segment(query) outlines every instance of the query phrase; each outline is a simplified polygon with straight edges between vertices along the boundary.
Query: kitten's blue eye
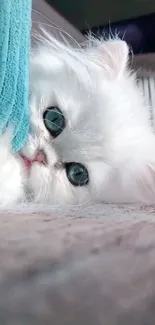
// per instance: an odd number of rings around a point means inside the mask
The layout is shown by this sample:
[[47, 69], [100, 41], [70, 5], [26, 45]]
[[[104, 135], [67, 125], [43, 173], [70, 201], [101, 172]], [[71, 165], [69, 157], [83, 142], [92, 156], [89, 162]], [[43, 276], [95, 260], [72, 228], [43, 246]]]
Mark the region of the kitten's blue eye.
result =
[[60, 109], [54, 106], [55, 107], [51, 107], [47, 108], [43, 115], [43, 118], [45, 126], [53, 137], [57, 137], [63, 130], [65, 127], [65, 118]]
[[67, 176], [71, 184], [75, 186], [82, 186], [86, 185], [89, 181], [89, 177], [88, 172], [86, 168], [86, 167], [79, 163], [71, 162], [65, 164], [66, 166], [66, 170]]

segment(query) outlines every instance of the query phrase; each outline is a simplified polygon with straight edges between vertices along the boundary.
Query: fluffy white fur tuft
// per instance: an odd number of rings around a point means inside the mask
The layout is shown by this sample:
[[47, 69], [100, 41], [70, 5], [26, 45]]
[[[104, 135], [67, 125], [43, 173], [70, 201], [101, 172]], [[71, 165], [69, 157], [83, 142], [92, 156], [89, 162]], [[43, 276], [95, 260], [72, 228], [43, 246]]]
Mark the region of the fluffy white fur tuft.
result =
[[[28, 199], [27, 194], [35, 202], [55, 204], [80, 204], [84, 202], [96, 201], [107, 202], [137, 202], [151, 204], [155, 202], [155, 136], [150, 123], [149, 109], [146, 105], [137, 85], [136, 77], [128, 67], [128, 48], [126, 43], [118, 39], [112, 39], [108, 41], [89, 39], [85, 47], [78, 46], [73, 48], [69, 45], [63, 44], [46, 33], [39, 47], [31, 54], [30, 91], [31, 131], [28, 142], [21, 153], [32, 160], [40, 149], [45, 151], [48, 163], [44, 165], [34, 163], [30, 171], [26, 170], [19, 155], [13, 157], [9, 149], [8, 140], [1, 139], [0, 148], [1, 152], [0, 165], [0, 206]], [[58, 106], [66, 118], [66, 127], [57, 138], [53, 139], [45, 127], [43, 120], [43, 112], [50, 106]], [[59, 168], [59, 161], [66, 162], [80, 162], [89, 170], [89, 183], [85, 186], [72, 186], [68, 179], [65, 168]]]

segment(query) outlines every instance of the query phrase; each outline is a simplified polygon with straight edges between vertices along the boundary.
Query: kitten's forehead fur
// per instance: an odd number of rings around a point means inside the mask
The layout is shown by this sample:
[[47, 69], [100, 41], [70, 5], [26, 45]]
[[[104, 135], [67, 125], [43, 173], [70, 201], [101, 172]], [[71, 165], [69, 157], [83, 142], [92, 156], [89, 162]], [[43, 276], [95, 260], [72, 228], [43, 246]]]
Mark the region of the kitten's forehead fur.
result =
[[[47, 37], [43, 39], [42, 45], [32, 54], [31, 61], [31, 91], [37, 98], [45, 108], [55, 105], [59, 107], [65, 115], [67, 122], [67, 127], [55, 142], [61, 147], [61, 152], [63, 148], [67, 155], [77, 153], [77, 157], [81, 152], [81, 146], [87, 147], [82, 149], [82, 156], [86, 150], [88, 159], [93, 158], [103, 157], [104, 152], [103, 147], [105, 135], [105, 123], [103, 117], [103, 109], [108, 107], [109, 104], [113, 104], [114, 98], [112, 98], [112, 103], [108, 103], [109, 97], [109, 91], [111, 94], [112, 81], [110, 77], [112, 73], [106, 57], [104, 58], [104, 50], [106, 55], [110, 55], [110, 60], [116, 61], [116, 65], [120, 65], [115, 56], [111, 58], [111, 51], [109, 54], [109, 49], [105, 47], [103, 52], [103, 46], [102, 42], [94, 39], [89, 40], [85, 49], [66, 46], [58, 41], [50, 35], [46, 34]], [[125, 46], [125, 59], [127, 64], [128, 54], [127, 43], [119, 41], [121, 45]], [[98, 45], [102, 48], [98, 51], [95, 49]], [[65, 149], [62, 139], [62, 137], [65, 141]], [[69, 130], [73, 134], [70, 138]], [[38, 80], [36, 80], [36, 74], [38, 74]], [[118, 45], [116, 45], [116, 51]], [[111, 40], [113, 48], [113, 43]]]

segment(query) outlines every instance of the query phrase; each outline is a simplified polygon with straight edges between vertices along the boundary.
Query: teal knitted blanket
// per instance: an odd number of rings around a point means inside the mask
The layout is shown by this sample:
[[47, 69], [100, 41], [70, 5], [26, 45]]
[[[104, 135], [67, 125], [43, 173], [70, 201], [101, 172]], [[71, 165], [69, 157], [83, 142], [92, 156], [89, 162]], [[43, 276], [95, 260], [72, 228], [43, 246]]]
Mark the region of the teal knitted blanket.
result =
[[11, 126], [13, 133], [12, 148], [15, 153], [22, 148], [27, 138], [29, 129], [28, 96], [29, 92], [29, 58], [30, 40], [31, 18], [31, 0], [0, 0], [0, 134], [6, 130], [7, 126]]

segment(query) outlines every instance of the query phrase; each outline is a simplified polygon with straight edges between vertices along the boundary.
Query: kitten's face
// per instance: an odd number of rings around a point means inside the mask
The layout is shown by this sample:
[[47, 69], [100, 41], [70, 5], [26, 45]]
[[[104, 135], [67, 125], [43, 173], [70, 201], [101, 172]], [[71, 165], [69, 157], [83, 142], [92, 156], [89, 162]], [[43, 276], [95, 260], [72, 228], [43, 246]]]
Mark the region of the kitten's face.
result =
[[[49, 202], [58, 203], [76, 204], [90, 200], [94, 195], [97, 179], [96, 171], [102, 167], [102, 124], [102, 114], [97, 108], [104, 102], [100, 97], [100, 84], [97, 85], [91, 78], [88, 72], [84, 69], [86, 84], [83, 82], [81, 74], [81, 83], [75, 72], [71, 71], [66, 64], [61, 61], [55, 59], [55, 62], [48, 67], [48, 71], [44, 70], [44, 61], [39, 77], [34, 80], [32, 85], [30, 102], [31, 112], [31, 133], [30, 138], [23, 151], [26, 156], [33, 159], [37, 150], [44, 150], [47, 160], [45, 165], [35, 163], [29, 171], [30, 175], [29, 185], [35, 193], [35, 199], [42, 201], [46, 198]], [[94, 82], [94, 88], [91, 86]]]
[[[123, 122], [119, 118], [119, 125], [115, 116], [123, 106], [125, 110], [127, 95], [122, 71], [127, 63], [128, 51], [125, 42], [116, 41], [112, 47], [116, 51], [118, 46], [118, 55], [116, 54], [114, 66], [111, 63], [111, 57], [107, 50], [105, 58], [106, 71], [101, 67], [85, 56], [84, 61], [81, 59], [83, 54], [79, 54], [79, 60], [75, 57], [71, 57], [70, 53], [58, 55], [45, 49], [41, 50], [32, 60], [31, 73], [31, 94], [30, 98], [31, 120], [31, 132], [29, 140], [23, 150], [23, 154], [32, 160], [40, 149], [45, 155], [44, 165], [34, 162], [28, 172], [28, 186], [31, 190], [36, 201], [44, 201], [56, 204], [77, 204], [94, 200], [101, 200], [104, 190], [106, 193], [106, 185], [112, 172], [115, 159], [115, 166], [117, 166], [117, 160], [115, 157], [116, 146], [113, 144], [122, 136], [120, 128]], [[127, 106], [130, 108], [133, 104], [132, 97]]]

